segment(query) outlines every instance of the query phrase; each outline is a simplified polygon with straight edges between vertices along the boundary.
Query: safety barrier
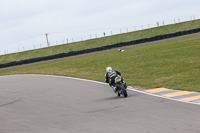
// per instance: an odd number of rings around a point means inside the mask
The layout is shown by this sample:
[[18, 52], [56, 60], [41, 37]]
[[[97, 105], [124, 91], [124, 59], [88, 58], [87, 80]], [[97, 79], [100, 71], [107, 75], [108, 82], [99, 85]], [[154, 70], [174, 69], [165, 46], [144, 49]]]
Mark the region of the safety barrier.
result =
[[196, 28], [198, 29], [186, 30], [188, 31], [182, 31], [174, 33], [167, 34], [155, 36], [153, 37], [140, 39], [127, 42], [123, 42], [115, 44], [104, 46], [88, 49], [81, 50], [77, 51], [73, 51], [66, 53], [62, 53], [54, 55], [47, 56], [35, 58], [28, 59], [19, 61], [15, 61], [3, 64], [0, 64], [0, 68], [10, 67], [13, 66], [27, 64], [37, 62], [50, 60], [55, 59], [66, 57], [78, 55], [83, 54], [94, 52], [106, 50], [119, 47], [134, 45], [147, 42], [151, 42], [166, 39], [181, 36], [195, 33], [200, 32], [200, 28]]

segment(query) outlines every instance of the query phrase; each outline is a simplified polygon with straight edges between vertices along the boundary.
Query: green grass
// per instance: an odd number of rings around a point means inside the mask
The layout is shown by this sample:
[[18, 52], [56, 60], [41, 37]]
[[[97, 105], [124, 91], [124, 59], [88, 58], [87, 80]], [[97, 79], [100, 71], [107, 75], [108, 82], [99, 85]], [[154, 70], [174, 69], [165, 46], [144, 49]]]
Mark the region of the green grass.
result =
[[95, 39], [79, 42], [73, 43], [57, 46], [35, 50], [17, 53], [13, 54], [5, 55], [0, 56], [0, 63], [6, 63], [8, 62], [21, 60], [28, 59], [32, 58], [46, 56], [61, 53], [72, 51], [80, 50], [85, 49], [97, 47], [102, 46], [109, 45], [121, 42], [131, 41], [134, 40], [148, 37], [152, 37], [158, 35], [166, 34], [176, 32], [181, 31], [198, 28], [200, 27], [200, 20], [194, 20], [196, 21], [191, 21], [175, 24], [164, 26], [157, 28], [148, 29], [140, 31], [126, 33], [112, 36], [107, 36], [109, 37]]
[[178, 38], [174, 39], [161, 41], [150, 43], [142, 44], [134, 46], [129, 47], [125, 47], [125, 52], [118, 53], [116, 50], [110, 50], [96, 53], [73, 57], [56, 60], [49, 62], [38, 63], [8, 68], [0, 69], [0, 75], [17, 74], [41, 74], [58, 75], [75, 77], [105, 82], [104, 81], [105, 70], [108, 65], [120, 71], [125, 79], [128, 85], [135, 86], [140, 86], [150, 88], [160, 87], [164, 87], [172, 89], [177, 89], [195, 91], [200, 91], [200, 77], [199, 79], [200, 71], [200, 39], [199, 34], [192, 36], [193, 35]]

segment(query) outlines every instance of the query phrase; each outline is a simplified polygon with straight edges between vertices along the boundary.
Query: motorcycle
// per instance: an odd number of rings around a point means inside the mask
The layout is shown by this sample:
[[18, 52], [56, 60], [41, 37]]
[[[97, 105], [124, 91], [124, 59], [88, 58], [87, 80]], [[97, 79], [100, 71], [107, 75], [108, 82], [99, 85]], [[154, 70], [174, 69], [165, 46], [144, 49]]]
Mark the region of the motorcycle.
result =
[[115, 79], [114, 81], [114, 85], [116, 88], [115, 87], [117, 95], [119, 98], [121, 94], [122, 95], [124, 95], [122, 96], [127, 97], [128, 95], [127, 91], [124, 85], [123, 78], [122, 77], [118, 75]]

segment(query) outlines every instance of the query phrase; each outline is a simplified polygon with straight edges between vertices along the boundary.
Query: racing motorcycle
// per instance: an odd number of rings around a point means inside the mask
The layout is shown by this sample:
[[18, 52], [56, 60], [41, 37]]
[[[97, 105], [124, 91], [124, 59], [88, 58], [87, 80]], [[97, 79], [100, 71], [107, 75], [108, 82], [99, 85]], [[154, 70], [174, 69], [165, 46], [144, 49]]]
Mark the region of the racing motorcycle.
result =
[[116, 93], [118, 97], [121, 95], [125, 97], [129, 96], [128, 95], [127, 91], [124, 85], [123, 78], [122, 77], [118, 75], [115, 79], [114, 81], [114, 85], [116, 88]]

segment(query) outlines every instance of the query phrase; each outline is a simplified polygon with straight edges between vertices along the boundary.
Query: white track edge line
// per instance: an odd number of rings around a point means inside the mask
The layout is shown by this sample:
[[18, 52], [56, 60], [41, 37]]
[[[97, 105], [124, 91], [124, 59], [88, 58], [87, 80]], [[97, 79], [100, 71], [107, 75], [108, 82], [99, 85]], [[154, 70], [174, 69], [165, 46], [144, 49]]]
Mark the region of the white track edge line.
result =
[[[63, 78], [72, 79], [77, 80], [91, 82], [100, 84], [107, 85], [107, 83], [105, 83], [97, 81], [85, 79], [71, 77], [63, 76], [50, 75], [34, 74], [19, 74], [15, 75], [4, 75], [7, 76], [22, 76], [26, 75], [35, 76], [44, 76], [48, 77]], [[163, 96], [150, 93], [139, 90], [137, 90], [137, 89], [130, 86], [128, 86], [127, 90], [128, 88], [128, 90], [137, 92], [142, 93], [144, 94], [153, 96], [162, 98], [171, 100], [180, 102], [187, 103], [191, 104], [200, 105], [199, 103], [195, 103], [181, 100], [177, 99], [174, 99], [169, 97], [165, 97]]]

